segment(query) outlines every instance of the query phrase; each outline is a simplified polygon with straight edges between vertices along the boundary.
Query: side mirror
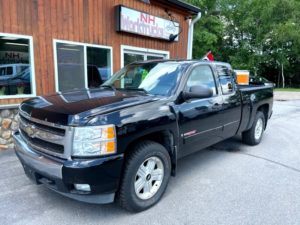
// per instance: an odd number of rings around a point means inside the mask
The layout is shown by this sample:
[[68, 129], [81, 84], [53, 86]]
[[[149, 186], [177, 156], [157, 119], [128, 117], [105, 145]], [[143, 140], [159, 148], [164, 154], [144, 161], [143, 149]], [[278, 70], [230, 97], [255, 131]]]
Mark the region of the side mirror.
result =
[[191, 86], [189, 91], [184, 91], [183, 93], [183, 97], [185, 100], [199, 98], [197, 99], [205, 98], [209, 98], [213, 96], [213, 92], [212, 89], [206, 86], [196, 85], [198, 86]]

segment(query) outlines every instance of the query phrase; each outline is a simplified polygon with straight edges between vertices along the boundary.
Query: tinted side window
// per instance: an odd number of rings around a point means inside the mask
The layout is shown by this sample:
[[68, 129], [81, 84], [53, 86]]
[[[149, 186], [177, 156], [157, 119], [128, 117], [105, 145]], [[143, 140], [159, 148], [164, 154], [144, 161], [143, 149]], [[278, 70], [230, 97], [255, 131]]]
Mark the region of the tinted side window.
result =
[[8, 75], [12, 75], [13, 73], [13, 67], [7, 67], [6, 75], [7, 74]]
[[6, 67], [2, 68], [0, 68], [0, 76], [5, 75], [6, 75]]
[[224, 66], [217, 66], [217, 70], [219, 79], [222, 89], [222, 93], [225, 94], [229, 94], [233, 92], [234, 90], [234, 82], [231, 70], [228, 67]]
[[191, 86], [195, 86], [199, 85], [206, 86], [212, 89], [213, 93], [213, 95], [215, 95], [217, 94], [215, 81], [214, 78], [213, 73], [210, 67], [208, 66], [199, 66], [195, 68], [194, 68], [189, 77], [187, 82], [187, 86], [188, 90], [189, 90]]

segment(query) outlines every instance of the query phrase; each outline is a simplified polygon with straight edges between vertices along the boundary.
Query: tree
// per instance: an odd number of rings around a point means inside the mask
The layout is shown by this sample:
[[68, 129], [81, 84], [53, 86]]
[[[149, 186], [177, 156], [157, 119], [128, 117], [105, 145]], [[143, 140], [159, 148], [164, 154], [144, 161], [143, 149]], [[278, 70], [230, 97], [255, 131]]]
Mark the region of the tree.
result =
[[199, 59], [203, 57], [207, 52], [211, 50], [217, 58], [222, 57], [219, 48], [222, 44], [222, 38], [224, 30], [224, 26], [222, 22], [218, 17], [217, 4], [217, 0], [189, 0], [188, 2], [194, 5], [199, 7], [202, 11], [202, 17], [200, 21], [195, 25], [194, 35], [193, 52], [193, 57]]
[[[247, 0], [243, 1], [237, 0], [217, 0], [213, 1], [201, 0], [189, 0], [189, 2], [198, 6], [204, 11], [202, 19], [196, 25], [195, 29], [194, 56], [201, 57], [208, 49], [212, 50], [218, 60], [230, 62], [234, 68], [250, 70], [256, 74], [263, 75], [267, 75], [269, 79], [275, 81], [283, 78], [278, 78], [277, 74], [281, 75], [285, 74], [288, 80], [291, 80], [293, 85], [299, 84], [300, 78], [299, 64], [300, 62], [300, 4], [299, 0]], [[284, 67], [284, 73], [281, 71]]]
[[[230, 56], [233, 62], [236, 66], [240, 66], [240, 62], [243, 62], [243, 67], [245, 64], [251, 69], [256, 72], [261, 73], [263, 65], [271, 68], [275, 68], [281, 72], [283, 67], [288, 67], [299, 50], [299, 39], [300, 37], [297, 28], [299, 31], [299, 9], [299, 2], [295, 0], [266, 0], [262, 3], [261, 1], [257, 0], [240, 1], [236, 0], [222, 0], [221, 3], [222, 13], [225, 21], [228, 26], [226, 26], [226, 31], [228, 35], [231, 34], [230, 41], [236, 43], [236, 54]], [[240, 55], [241, 52], [248, 52], [248, 55], [244, 55]]]

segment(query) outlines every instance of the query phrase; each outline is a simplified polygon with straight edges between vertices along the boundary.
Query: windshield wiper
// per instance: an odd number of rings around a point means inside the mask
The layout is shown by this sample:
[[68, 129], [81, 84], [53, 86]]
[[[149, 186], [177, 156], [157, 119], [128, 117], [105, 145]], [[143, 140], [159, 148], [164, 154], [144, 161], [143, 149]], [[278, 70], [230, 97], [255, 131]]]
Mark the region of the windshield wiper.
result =
[[106, 87], [110, 88], [115, 91], [116, 91], [116, 89], [114, 85], [102, 85], [99, 87]]

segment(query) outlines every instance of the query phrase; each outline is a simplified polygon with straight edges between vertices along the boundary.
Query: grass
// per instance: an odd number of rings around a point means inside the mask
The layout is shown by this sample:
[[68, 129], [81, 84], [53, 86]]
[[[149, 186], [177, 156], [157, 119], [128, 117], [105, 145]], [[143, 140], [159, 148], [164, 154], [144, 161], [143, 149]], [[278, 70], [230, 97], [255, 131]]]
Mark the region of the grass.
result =
[[275, 91], [279, 91], [284, 92], [284, 91], [289, 92], [300, 92], [300, 88], [275, 88]]

